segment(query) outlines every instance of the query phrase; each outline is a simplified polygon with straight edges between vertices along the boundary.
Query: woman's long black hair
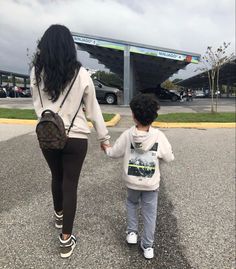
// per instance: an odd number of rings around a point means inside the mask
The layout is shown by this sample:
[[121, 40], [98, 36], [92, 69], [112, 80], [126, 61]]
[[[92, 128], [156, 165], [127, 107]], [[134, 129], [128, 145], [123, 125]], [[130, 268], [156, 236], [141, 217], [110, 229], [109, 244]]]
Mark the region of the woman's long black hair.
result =
[[34, 58], [33, 63], [35, 69], [36, 81], [38, 85], [43, 78], [45, 88], [44, 89], [48, 94], [53, 102], [57, 100], [60, 94], [70, 82], [74, 76], [77, 69], [81, 68], [81, 63], [77, 59], [77, 55], [75, 45], [71, 34], [68, 28], [62, 25], [51, 25], [45, 32], [38, 44], [38, 50]]

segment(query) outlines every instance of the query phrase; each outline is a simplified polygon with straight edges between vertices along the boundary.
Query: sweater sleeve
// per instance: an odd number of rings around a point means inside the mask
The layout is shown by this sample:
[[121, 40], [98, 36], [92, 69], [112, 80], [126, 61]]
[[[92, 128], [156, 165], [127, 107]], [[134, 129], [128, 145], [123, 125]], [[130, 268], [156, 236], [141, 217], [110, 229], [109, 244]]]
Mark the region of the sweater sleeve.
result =
[[127, 145], [126, 132], [125, 132], [121, 134], [119, 138], [118, 138], [113, 146], [106, 149], [106, 153], [109, 157], [113, 158], [117, 158], [122, 157], [124, 156]]
[[33, 88], [35, 85], [34, 86], [35, 82], [35, 70], [34, 66], [33, 66], [30, 72], [30, 89], [32, 97], [35, 97], [33, 95], [34, 93]]
[[159, 143], [158, 154], [158, 158], [162, 159], [167, 162], [173, 161], [174, 159], [174, 155], [172, 151], [172, 148], [168, 140], [164, 134], [165, 133], [160, 132], [159, 135]]
[[32, 97], [33, 103], [34, 108], [37, 116], [39, 119], [41, 116], [41, 112], [42, 114], [43, 108], [40, 99], [37, 86], [36, 85], [35, 68], [36, 67], [32, 67], [30, 74], [30, 89]]
[[89, 120], [91, 120], [97, 133], [98, 139], [100, 142], [104, 142], [109, 140], [110, 136], [108, 135], [108, 131], [105, 125], [105, 124], [101, 110], [96, 98], [95, 88], [92, 80], [88, 73], [87, 75], [88, 81], [88, 83], [84, 91], [83, 100], [85, 106], [86, 114], [86, 115]]

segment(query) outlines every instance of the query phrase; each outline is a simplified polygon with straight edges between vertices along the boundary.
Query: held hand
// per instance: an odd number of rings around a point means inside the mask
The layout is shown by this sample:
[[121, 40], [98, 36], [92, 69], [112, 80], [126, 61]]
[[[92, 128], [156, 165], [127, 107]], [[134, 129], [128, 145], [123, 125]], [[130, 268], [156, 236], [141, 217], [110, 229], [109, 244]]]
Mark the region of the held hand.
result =
[[110, 144], [106, 144], [102, 143], [100, 145], [102, 150], [105, 152], [106, 149], [112, 146]]

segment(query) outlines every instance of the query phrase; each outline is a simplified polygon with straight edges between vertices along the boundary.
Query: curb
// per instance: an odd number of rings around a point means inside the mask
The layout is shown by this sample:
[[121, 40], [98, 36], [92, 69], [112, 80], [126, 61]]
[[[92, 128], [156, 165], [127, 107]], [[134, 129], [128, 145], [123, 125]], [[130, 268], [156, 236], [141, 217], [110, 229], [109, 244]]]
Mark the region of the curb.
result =
[[154, 127], [165, 128], [194, 128], [198, 129], [204, 128], [202, 129], [215, 128], [236, 128], [236, 123], [234, 122], [225, 123], [215, 122], [206, 122], [180, 123], [175, 123], [159, 122], [155, 122], [151, 125]]
[[[29, 125], [35, 125], [37, 124], [37, 120], [32, 120], [18, 119], [14, 119], [0, 118], [0, 124], [12, 124]], [[109, 121], [105, 122], [106, 126], [108, 127], [112, 127], [116, 125], [120, 120], [121, 118], [119, 114], [117, 114]], [[94, 125], [90, 122], [88, 122], [88, 125], [91, 129], [93, 126]]]
[[109, 127], [113, 127], [119, 122], [121, 118], [120, 114], [115, 114], [115, 115], [110, 121], [106, 122], [106, 126]]
[[0, 118], [0, 124], [13, 124], [28, 125], [36, 125], [37, 121], [38, 120], [32, 120], [18, 119], [14, 119]]

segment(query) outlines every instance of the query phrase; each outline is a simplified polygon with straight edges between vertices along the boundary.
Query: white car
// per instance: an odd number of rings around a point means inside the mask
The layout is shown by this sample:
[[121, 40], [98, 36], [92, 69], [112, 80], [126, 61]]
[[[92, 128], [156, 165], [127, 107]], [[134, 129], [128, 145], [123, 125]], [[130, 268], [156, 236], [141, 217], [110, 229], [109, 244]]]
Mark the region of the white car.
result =
[[194, 96], [197, 97], [205, 97], [205, 96], [204, 92], [200, 90], [196, 90], [194, 93]]

